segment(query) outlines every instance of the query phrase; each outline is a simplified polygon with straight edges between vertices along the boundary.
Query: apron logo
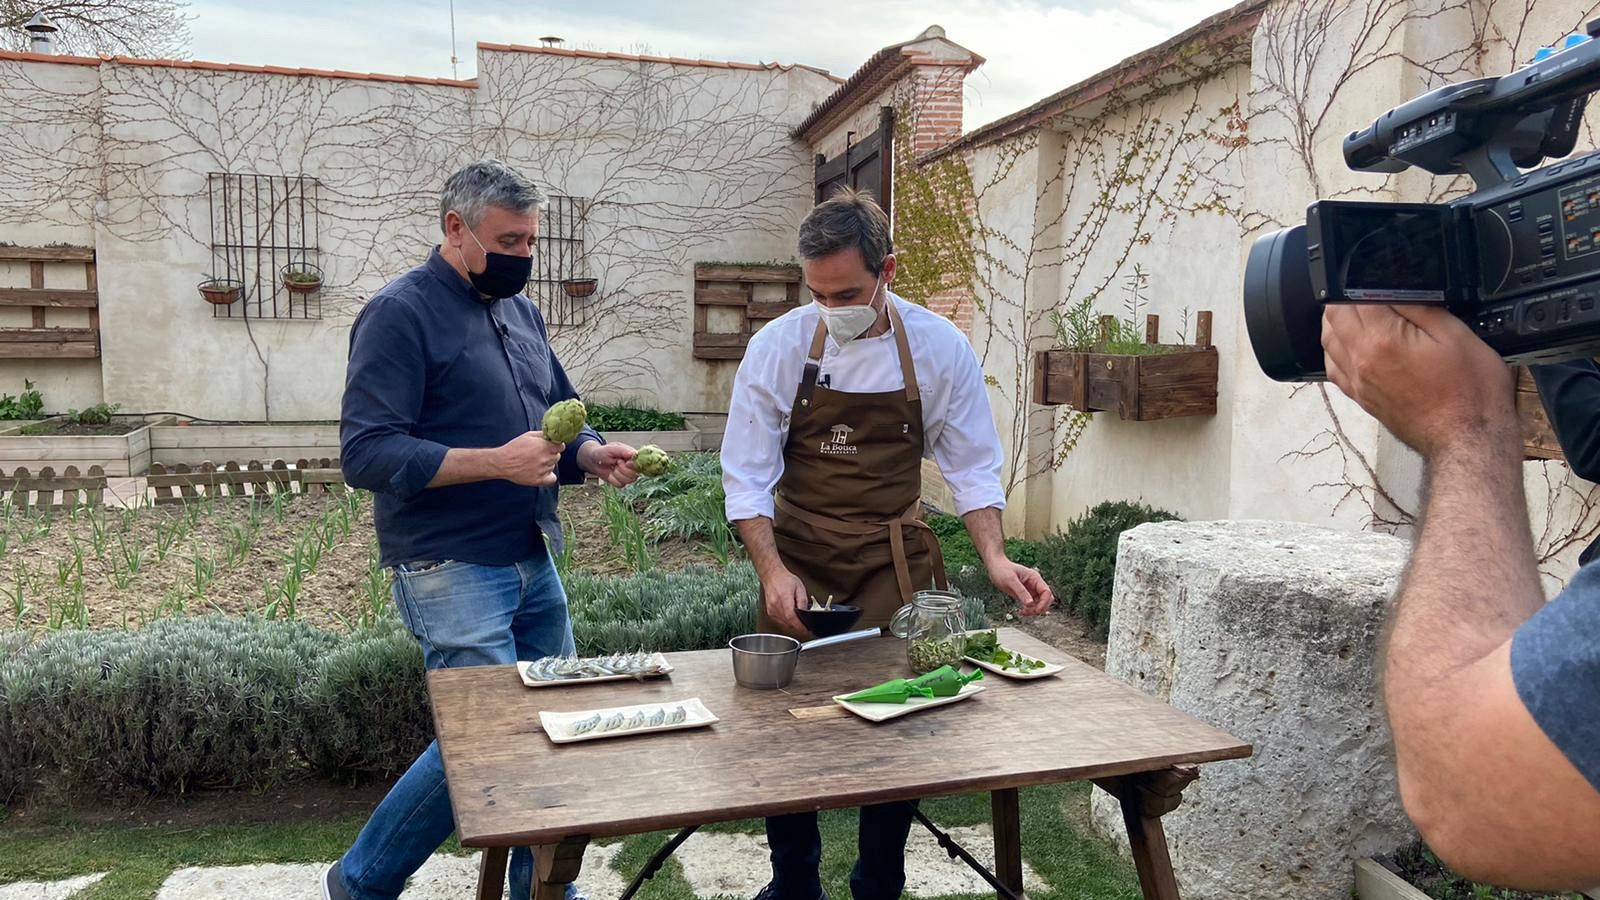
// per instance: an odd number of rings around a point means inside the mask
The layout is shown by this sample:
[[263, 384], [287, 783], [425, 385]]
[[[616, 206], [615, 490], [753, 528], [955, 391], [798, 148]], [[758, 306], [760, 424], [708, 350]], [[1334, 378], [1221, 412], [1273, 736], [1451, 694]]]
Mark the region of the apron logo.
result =
[[858, 453], [858, 448], [849, 442], [849, 438], [855, 429], [845, 424], [837, 424], [831, 428], [832, 440], [821, 443], [820, 452], [827, 455], [852, 455]]

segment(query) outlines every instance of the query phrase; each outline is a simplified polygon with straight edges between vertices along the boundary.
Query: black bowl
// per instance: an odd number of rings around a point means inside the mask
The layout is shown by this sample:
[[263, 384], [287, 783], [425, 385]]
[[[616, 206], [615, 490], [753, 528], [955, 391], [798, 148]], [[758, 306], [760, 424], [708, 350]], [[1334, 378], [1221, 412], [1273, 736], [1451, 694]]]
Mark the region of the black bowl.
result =
[[837, 604], [826, 610], [815, 610], [807, 608], [798, 609], [797, 613], [800, 620], [815, 637], [828, 637], [844, 633], [850, 630], [862, 616], [862, 611], [859, 607]]

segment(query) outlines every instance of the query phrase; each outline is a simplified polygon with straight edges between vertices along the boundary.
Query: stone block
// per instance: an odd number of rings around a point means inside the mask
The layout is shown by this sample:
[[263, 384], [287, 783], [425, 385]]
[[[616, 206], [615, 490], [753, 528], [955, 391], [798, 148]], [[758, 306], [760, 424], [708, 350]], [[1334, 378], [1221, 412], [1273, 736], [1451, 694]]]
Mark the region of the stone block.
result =
[[[1352, 895], [1354, 859], [1392, 850], [1415, 837], [1399, 801], [1377, 678], [1381, 627], [1409, 552], [1408, 542], [1388, 535], [1337, 531], [1293, 522], [1151, 523], [1126, 532], [1120, 539], [1106, 672], [1255, 745], [1251, 759], [1205, 765], [1180, 808], [1163, 819], [1185, 900], [1346, 900]], [[1117, 802], [1097, 790], [1092, 806], [1096, 828], [1127, 846]]]

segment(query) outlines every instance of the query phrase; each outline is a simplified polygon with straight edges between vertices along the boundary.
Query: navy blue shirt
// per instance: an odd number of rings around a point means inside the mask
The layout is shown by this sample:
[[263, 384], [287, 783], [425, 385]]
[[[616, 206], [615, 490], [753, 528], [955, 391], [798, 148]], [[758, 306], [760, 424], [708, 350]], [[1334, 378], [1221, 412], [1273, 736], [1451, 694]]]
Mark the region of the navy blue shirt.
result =
[[[495, 448], [526, 432], [539, 430], [548, 406], [578, 395], [549, 347], [545, 324], [536, 306], [523, 295], [487, 303], [441, 256], [436, 246], [425, 263], [386, 285], [363, 307], [352, 327], [341, 423], [341, 463], [346, 482], [376, 494], [375, 517], [383, 566], [445, 559], [489, 565], [509, 565], [545, 554], [544, 535], [559, 548], [562, 539], [556, 511], [559, 487], [534, 488], [497, 480], [428, 489], [449, 448]], [[577, 449], [599, 436], [589, 429], [566, 447], [557, 471], [561, 484], [580, 484], [584, 477], [577, 464]]]
[[1511, 646], [1511, 670], [1518, 695], [1541, 729], [1595, 788], [1600, 791], [1600, 563], [1583, 566], [1567, 587], [1517, 630]]

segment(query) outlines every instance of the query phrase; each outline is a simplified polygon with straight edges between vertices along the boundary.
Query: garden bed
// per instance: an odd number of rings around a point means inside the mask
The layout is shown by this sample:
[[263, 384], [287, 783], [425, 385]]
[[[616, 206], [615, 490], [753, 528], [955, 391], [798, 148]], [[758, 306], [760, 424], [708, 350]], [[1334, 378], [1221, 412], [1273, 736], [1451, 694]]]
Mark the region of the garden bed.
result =
[[[39, 468], [49, 466], [59, 471], [70, 465], [85, 471], [98, 464], [110, 478], [146, 474], [152, 461], [151, 432], [153, 427], [177, 421], [173, 416], [138, 417], [134, 416], [115, 416], [111, 425], [127, 429], [117, 434], [76, 434], [63, 429], [69, 426], [68, 417], [55, 417], [30, 426], [12, 425], [0, 431], [0, 469], [10, 472], [19, 467], [25, 467], [36, 473]], [[51, 434], [24, 434], [23, 428], [50, 428]]]
[[[212, 612], [290, 615], [324, 628], [341, 628], [372, 621], [389, 613], [388, 574], [380, 567], [369, 494], [292, 496], [257, 506], [238, 499], [129, 510], [84, 510], [51, 518], [16, 514], [0, 522], [0, 629], [47, 630], [54, 627], [137, 627], [162, 616]], [[568, 570], [599, 575], [623, 574], [634, 570], [610, 540], [600, 487], [565, 488], [560, 506], [573, 538]], [[696, 540], [667, 536], [652, 548], [653, 567], [668, 571], [719, 564], [716, 555]]]

